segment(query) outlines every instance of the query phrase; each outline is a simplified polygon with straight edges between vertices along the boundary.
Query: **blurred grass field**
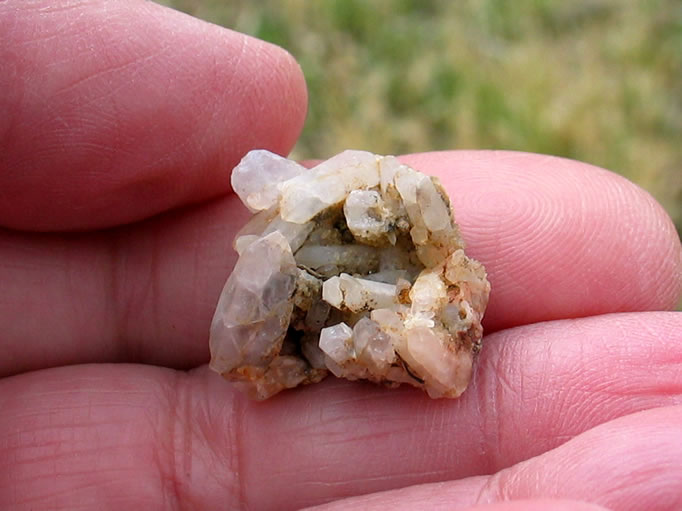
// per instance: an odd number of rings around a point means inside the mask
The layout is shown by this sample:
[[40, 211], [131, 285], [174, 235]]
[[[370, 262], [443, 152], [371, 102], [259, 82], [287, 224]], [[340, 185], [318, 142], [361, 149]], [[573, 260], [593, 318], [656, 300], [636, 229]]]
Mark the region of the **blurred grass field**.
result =
[[348, 147], [392, 154], [443, 149], [474, 148], [509, 149], [553, 154], [581, 160], [616, 171], [650, 191], [665, 207], [682, 233], [682, 3], [678, 0], [514, 0], [166, 0], [162, 3], [210, 21], [279, 44], [295, 55], [305, 73], [309, 89], [309, 112], [304, 131], [293, 153], [296, 158], [328, 157]]

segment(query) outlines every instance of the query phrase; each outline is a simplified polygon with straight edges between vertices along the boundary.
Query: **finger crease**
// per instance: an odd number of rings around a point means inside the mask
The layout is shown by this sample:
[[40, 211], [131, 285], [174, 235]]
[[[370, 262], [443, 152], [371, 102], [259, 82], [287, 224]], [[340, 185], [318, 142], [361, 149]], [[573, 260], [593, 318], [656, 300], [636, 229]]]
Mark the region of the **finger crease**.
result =
[[114, 344], [113, 351], [118, 359], [125, 360], [129, 353], [130, 349], [127, 345], [125, 331], [125, 315], [122, 310], [123, 297], [122, 282], [121, 282], [124, 272], [122, 268], [122, 253], [120, 236], [116, 235], [111, 237], [108, 250], [109, 258], [109, 286], [108, 284], [109, 299], [104, 302], [110, 304], [109, 311], [111, 315], [112, 333], [112, 337], [111, 342]]

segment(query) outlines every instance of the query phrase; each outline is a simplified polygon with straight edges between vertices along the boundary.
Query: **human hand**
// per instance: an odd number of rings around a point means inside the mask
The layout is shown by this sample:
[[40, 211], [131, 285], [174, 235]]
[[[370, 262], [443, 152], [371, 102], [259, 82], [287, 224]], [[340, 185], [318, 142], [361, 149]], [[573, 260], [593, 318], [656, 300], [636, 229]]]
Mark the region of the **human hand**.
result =
[[294, 61], [276, 48], [144, 2], [68, 2], [1, 2], [0, 74], [0, 225], [0, 342], [0, 509], [242, 509], [293, 509], [330, 502], [326, 509], [395, 509], [580, 510], [598, 507], [555, 499], [593, 502], [612, 509], [677, 510], [682, 504], [682, 314], [656, 311], [673, 307], [682, 286], [681, 244], [667, 216], [647, 194], [614, 174], [580, 163], [544, 156], [502, 152], [449, 152], [406, 156], [405, 161], [426, 173], [439, 175], [449, 192], [471, 256], [485, 263], [493, 286], [482, 351], [470, 389], [457, 401], [431, 400], [415, 389], [386, 390], [371, 385], [332, 380], [286, 393], [264, 403], [249, 402], [203, 365], [208, 359], [207, 333], [217, 298], [235, 258], [229, 243], [246, 215], [228, 189], [228, 171], [249, 148], [260, 147], [287, 153], [298, 135], [305, 113], [305, 85]]

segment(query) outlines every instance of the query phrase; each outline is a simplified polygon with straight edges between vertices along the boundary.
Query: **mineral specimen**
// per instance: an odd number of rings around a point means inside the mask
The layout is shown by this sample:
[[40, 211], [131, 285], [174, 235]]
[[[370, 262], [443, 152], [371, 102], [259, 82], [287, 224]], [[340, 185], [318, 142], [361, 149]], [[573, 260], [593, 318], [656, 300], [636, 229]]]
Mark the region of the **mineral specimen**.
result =
[[329, 373], [352, 380], [364, 379], [394, 387], [403, 383], [424, 389], [432, 397], [458, 397], [465, 389], [471, 377], [474, 356], [481, 348], [482, 320], [490, 289], [483, 266], [465, 255], [447, 195], [438, 180], [411, 169], [392, 156], [384, 157], [361, 151], [346, 151], [310, 169], [264, 150], [249, 152], [232, 173], [232, 188], [254, 215], [235, 237], [234, 246], [240, 257], [220, 296], [210, 332], [211, 368], [244, 388], [253, 398], [264, 399], [282, 390], [322, 380]]

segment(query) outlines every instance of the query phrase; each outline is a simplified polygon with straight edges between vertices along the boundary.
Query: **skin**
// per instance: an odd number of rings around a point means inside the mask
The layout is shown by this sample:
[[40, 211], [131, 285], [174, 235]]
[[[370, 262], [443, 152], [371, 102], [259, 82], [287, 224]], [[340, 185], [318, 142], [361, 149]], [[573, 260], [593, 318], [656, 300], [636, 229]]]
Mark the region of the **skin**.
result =
[[682, 314], [671, 312], [682, 290], [682, 247], [668, 216], [647, 193], [613, 173], [578, 162], [533, 154], [481, 151], [444, 152], [404, 156], [404, 162], [441, 179], [448, 190], [470, 254], [486, 265], [493, 288], [485, 325], [488, 334], [470, 388], [458, 401], [430, 400], [414, 389], [387, 390], [369, 385], [332, 380], [286, 393], [264, 403], [249, 402], [206, 368], [208, 327], [219, 293], [235, 259], [229, 241], [247, 214], [229, 188], [229, 171], [246, 151], [260, 146], [286, 155], [301, 131], [307, 104], [304, 79], [293, 58], [280, 49], [144, 1], [0, 1], [0, 251], [0, 508], [7, 509], [324, 509], [572, 510], [674, 510], [682, 507]]

